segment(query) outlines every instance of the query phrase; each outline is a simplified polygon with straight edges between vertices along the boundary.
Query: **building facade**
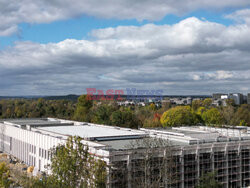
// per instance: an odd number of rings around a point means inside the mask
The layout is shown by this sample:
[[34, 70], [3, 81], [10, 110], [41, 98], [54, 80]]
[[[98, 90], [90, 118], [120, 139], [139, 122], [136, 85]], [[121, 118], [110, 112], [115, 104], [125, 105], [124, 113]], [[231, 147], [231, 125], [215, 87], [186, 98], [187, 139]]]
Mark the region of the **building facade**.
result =
[[[68, 136], [79, 136], [83, 138], [83, 142], [89, 145], [90, 152], [94, 154], [106, 162], [108, 167], [108, 174], [107, 187], [139, 187], [138, 183], [142, 180], [146, 173], [150, 173], [150, 178], [147, 178], [147, 183], [152, 183], [159, 174], [159, 169], [163, 167], [162, 163], [171, 147], [171, 174], [174, 174], [175, 180], [173, 181], [167, 176], [162, 176], [159, 181], [160, 183], [158, 187], [167, 187], [190, 188], [195, 186], [201, 176], [209, 172], [215, 172], [217, 180], [222, 183], [225, 188], [232, 187], [246, 187], [250, 185], [250, 132], [247, 127], [225, 128], [193, 127], [184, 127], [168, 129], [145, 129], [135, 130], [123, 128], [79, 122], [48, 118], [40, 119], [20, 119], [4, 120], [0, 121], [0, 142], [1, 150], [15, 156], [29, 165], [35, 167], [35, 172], [46, 170], [45, 165], [50, 164], [50, 149], [56, 145], [65, 143]], [[153, 142], [156, 138], [168, 143], [168, 147], [162, 147], [150, 148], [145, 145], [133, 145], [139, 141]], [[150, 172], [145, 172], [145, 167], [141, 165], [149, 155], [151, 156], [149, 166]], [[168, 166], [169, 162], [163, 164]]]
[[229, 99], [233, 99], [235, 104], [238, 105], [244, 104], [243, 103], [244, 99], [243, 94], [239, 93], [232, 93], [230, 94], [229, 95]]

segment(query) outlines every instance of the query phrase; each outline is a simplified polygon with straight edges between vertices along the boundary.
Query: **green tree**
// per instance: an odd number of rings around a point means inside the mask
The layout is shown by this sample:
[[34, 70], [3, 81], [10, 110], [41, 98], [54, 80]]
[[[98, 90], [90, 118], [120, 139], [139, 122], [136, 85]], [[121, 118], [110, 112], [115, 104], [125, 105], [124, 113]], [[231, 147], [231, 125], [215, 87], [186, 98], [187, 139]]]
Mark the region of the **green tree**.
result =
[[10, 171], [5, 162], [1, 162], [0, 165], [0, 187], [6, 188], [10, 187], [10, 186], [13, 182], [9, 179], [9, 175]]
[[222, 125], [223, 121], [223, 119], [222, 115], [218, 109], [216, 108], [212, 108], [206, 111], [202, 114], [202, 118], [206, 124], [211, 126], [212, 125], [216, 126], [218, 125]]
[[246, 104], [244, 104], [239, 107], [234, 115], [232, 122], [235, 125], [239, 125], [241, 121], [245, 120], [244, 121], [247, 126], [250, 126], [250, 105]]
[[[134, 155], [138, 155], [140, 153], [140, 160], [135, 160], [134, 163], [137, 173], [135, 173], [131, 181], [132, 187], [139, 188], [149, 188], [170, 187], [176, 187], [174, 186], [178, 179], [178, 176], [176, 172], [176, 167], [175, 158], [173, 154], [173, 149], [170, 143], [163, 139], [157, 138], [147, 138], [143, 139], [139, 139], [133, 140], [129, 143], [128, 147], [133, 149], [129, 151]], [[165, 152], [163, 156], [159, 157], [159, 151]], [[114, 166], [114, 169], [117, 169], [117, 166]], [[122, 167], [118, 166], [118, 170]], [[141, 153], [140, 150], [144, 150]], [[119, 177], [122, 178], [124, 177]]]
[[247, 126], [247, 122], [246, 124], [245, 120], [241, 120], [239, 126]]
[[153, 102], [152, 104], [151, 102], [150, 107], [153, 111], [156, 111], [157, 108], [155, 104]]
[[117, 109], [114, 106], [106, 104], [103, 104], [96, 107], [97, 108], [92, 109], [93, 113], [92, 122], [95, 123], [101, 124], [112, 125], [111, 117], [112, 113]]
[[133, 111], [138, 120], [139, 120], [140, 124], [140, 125], [144, 125], [148, 118], [152, 117], [155, 112], [150, 109], [150, 106], [140, 107], [142, 106], [137, 106], [134, 111]]
[[226, 102], [227, 106], [235, 106], [235, 101], [232, 99], [226, 99]]
[[223, 187], [222, 184], [219, 183], [215, 178], [215, 173], [211, 172], [209, 173], [208, 173], [204, 175], [201, 177], [197, 186], [194, 187], [196, 188], [221, 188]]
[[134, 112], [129, 109], [126, 109], [122, 111], [120, 110], [118, 110], [112, 113], [111, 118], [112, 125], [123, 127], [136, 128], [138, 128], [139, 125], [141, 125], [139, 121], [135, 115]]
[[225, 124], [227, 125], [231, 125], [232, 123], [233, 118], [234, 116], [235, 110], [233, 106], [229, 105], [225, 106], [227, 107], [222, 107], [221, 111], [224, 121]]
[[211, 107], [212, 103], [213, 102], [211, 98], [206, 98], [202, 103], [205, 108], [207, 108]]
[[88, 95], [83, 95], [78, 98], [78, 101], [76, 109], [74, 116], [74, 119], [80, 121], [90, 121], [88, 115], [89, 112], [91, 107], [93, 106], [93, 101], [88, 99], [87, 96]]
[[198, 123], [200, 123], [200, 121], [197, 114], [196, 114], [192, 111], [191, 107], [187, 106], [177, 106], [163, 113], [163, 114], [161, 118], [161, 123], [164, 127], [169, 126], [167, 127], [177, 126], [181, 126], [185, 125], [188, 126], [195, 125]]
[[199, 107], [203, 106], [202, 105], [202, 101], [200, 100], [193, 100], [192, 103], [192, 109], [195, 111], [197, 111]]
[[106, 183], [106, 175], [107, 177], [106, 168], [106, 163], [99, 159], [96, 159], [93, 155], [89, 153], [89, 149], [88, 146], [83, 144], [81, 138], [77, 137], [70, 137], [65, 145], [60, 145], [52, 150], [52, 156], [51, 164], [48, 169], [51, 169], [53, 175], [49, 177], [50, 182], [54, 184], [60, 185], [60, 187], [88, 187], [92, 188], [99, 187], [105, 187]]
[[206, 108], [204, 107], [199, 107], [197, 111], [197, 114], [201, 116], [202, 116], [202, 115], [206, 110]]

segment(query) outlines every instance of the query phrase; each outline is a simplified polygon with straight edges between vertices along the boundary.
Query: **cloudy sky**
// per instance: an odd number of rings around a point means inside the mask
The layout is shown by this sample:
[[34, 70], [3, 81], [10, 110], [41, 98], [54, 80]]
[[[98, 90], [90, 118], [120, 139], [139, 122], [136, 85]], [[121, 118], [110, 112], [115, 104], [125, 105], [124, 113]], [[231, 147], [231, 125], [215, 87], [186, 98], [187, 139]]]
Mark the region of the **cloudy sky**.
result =
[[0, 0], [0, 95], [50, 95], [81, 94], [86, 92], [86, 88], [109, 89], [124, 89], [128, 88], [147, 89], [163, 89], [165, 94], [187, 95], [192, 94], [210, 94], [214, 92], [240, 92], [245, 93], [250, 92], [250, 0], [244, 0], [110, 0]]

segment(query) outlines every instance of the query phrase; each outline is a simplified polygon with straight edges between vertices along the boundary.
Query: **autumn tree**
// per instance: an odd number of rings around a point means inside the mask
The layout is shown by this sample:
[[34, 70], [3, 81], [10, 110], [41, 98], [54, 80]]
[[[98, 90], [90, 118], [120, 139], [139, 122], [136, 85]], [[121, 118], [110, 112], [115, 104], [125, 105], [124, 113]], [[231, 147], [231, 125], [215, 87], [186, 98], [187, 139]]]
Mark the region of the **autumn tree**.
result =
[[200, 100], [194, 100], [192, 101], [192, 105], [191, 105], [193, 110], [195, 111], [202, 106], [202, 101]]
[[162, 117], [161, 118], [161, 122], [164, 127], [168, 127], [183, 126], [188, 126], [195, 125], [200, 122], [200, 121], [197, 114], [193, 112], [193, 110], [188, 106], [177, 106], [163, 113]]
[[232, 105], [228, 105], [226, 106], [221, 108], [221, 114], [224, 120], [224, 124], [229, 125], [233, 124], [233, 120], [235, 112], [235, 107], [232, 106]]
[[212, 108], [207, 110], [202, 114], [202, 118], [207, 125], [211, 126], [211, 125], [215, 126], [222, 125], [223, 121], [223, 119], [222, 115], [218, 109], [216, 108]]
[[160, 122], [161, 116], [161, 114], [157, 113], [154, 114], [154, 115], [148, 118], [144, 121], [143, 127], [162, 127], [161, 120]]
[[244, 104], [239, 107], [234, 115], [232, 122], [235, 125], [240, 125], [240, 122], [244, 121], [244, 124], [248, 126], [250, 126], [250, 105], [248, 104]]
[[202, 101], [202, 105], [206, 108], [207, 108], [211, 107], [212, 103], [213, 102], [211, 98], [207, 98]]

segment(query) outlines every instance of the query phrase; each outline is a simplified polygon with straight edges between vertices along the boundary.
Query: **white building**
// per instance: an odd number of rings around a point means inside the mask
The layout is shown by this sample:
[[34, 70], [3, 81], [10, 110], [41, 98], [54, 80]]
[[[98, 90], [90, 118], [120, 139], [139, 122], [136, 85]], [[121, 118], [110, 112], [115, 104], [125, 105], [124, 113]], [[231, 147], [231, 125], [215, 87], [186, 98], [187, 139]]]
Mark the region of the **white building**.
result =
[[139, 131], [116, 127], [71, 121], [49, 118], [42, 118], [38, 119], [13, 119], [0, 121], [0, 150], [8, 153], [16, 157], [24, 162], [28, 165], [35, 167], [35, 171], [44, 171], [46, 166], [50, 160], [50, 149], [59, 144], [64, 144], [69, 136], [79, 136], [84, 138], [83, 142], [89, 145], [91, 152], [98, 154], [104, 158], [109, 156], [109, 151], [103, 150], [109, 147], [101, 142], [103, 141], [120, 139], [138, 138], [146, 134], [142, 131]]
[[[203, 173], [208, 172], [217, 172], [216, 179], [222, 183], [224, 187], [245, 187], [250, 185], [250, 131], [247, 127], [225, 128], [193, 127], [184, 127], [168, 129], [143, 129], [137, 130], [78, 122], [49, 118], [41, 118], [39, 119], [13, 119], [0, 121], [0, 142], [1, 150], [15, 156], [29, 165], [35, 166], [35, 171], [45, 171], [44, 166], [50, 162], [50, 150], [52, 147], [65, 142], [68, 136], [79, 136], [83, 138], [83, 142], [89, 145], [90, 152], [107, 162], [109, 169], [107, 187], [135, 187], [134, 182], [134, 178], [142, 174], [139, 168], [135, 165], [137, 161], [141, 159], [139, 154], [145, 152], [145, 148], [139, 147], [135, 149], [131, 149], [130, 145], [132, 141], [155, 138], [156, 137], [168, 141], [173, 149], [173, 155], [175, 158], [175, 166], [173, 169], [177, 174], [179, 179], [170, 187], [178, 187], [183, 188], [194, 187]], [[161, 160], [166, 151], [160, 149], [155, 153], [155, 157]], [[167, 180], [162, 180], [162, 187], [167, 187]], [[114, 178], [113, 174], [119, 174], [120, 180]]]

